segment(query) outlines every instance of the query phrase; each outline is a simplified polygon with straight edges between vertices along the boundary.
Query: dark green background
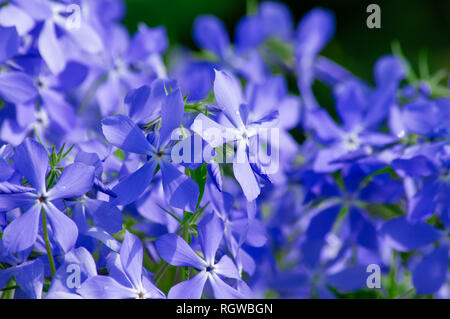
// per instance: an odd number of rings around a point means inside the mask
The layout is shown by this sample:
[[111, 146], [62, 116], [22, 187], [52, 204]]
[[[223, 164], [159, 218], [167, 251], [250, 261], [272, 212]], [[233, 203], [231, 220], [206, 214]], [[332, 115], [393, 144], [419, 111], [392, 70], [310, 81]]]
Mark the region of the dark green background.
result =
[[[431, 72], [441, 68], [450, 69], [450, 0], [437, 1], [415, 0], [407, 1], [399, 0], [377, 1], [320, 1], [298, 0], [296, 1], [284, 1], [290, 8], [294, 17], [296, 26], [301, 17], [309, 10], [317, 5], [332, 10], [336, 16], [337, 26], [336, 35], [324, 51], [324, 55], [347, 67], [354, 73], [371, 82], [373, 64], [380, 55], [391, 53], [391, 44], [396, 38], [400, 43], [407, 57], [417, 69], [418, 57], [421, 51], [428, 55]], [[150, 27], [165, 25], [167, 29], [171, 45], [179, 43], [190, 47], [195, 48], [192, 38], [192, 25], [196, 16], [200, 14], [214, 14], [224, 21], [230, 33], [233, 34], [236, 23], [246, 12], [247, 1], [241, 0], [126, 0], [127, 10], [124, 22], [131, 32], [135, 32], [138, 22], [143, 21]], [[366, 6], [371, 3], [378, 3], [381, 8], [381, 29], [367, 29], [366, 24]]]

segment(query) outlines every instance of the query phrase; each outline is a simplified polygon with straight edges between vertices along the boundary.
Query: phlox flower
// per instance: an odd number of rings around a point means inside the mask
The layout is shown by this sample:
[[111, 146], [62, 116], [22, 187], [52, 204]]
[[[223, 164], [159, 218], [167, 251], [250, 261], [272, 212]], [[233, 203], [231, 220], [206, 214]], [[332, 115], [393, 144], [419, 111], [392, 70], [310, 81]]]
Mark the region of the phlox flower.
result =
[[64, 252], [68, 252], [75, 244], [78, 234], [77, 225], [54, 205], [57, 200], [84, 195], [92, 188], [94, 175], [94, 167], [88, 166], [82, 163], [76, 163], [66, 166], [54, 188], [47, 189], [46, 182], [46, 175], [48, 167], [48, 153], [42, 145], [31, 139], [27, 139], [17, 147], [14, 157], [16, 168], [26, 179], [32, 187], [26, 192], [7, 194], [0, 195], [0, 210], [10, 210], [21, 206], [26, 212], [12, 221], [5, 229], [3, 235], [4, 246], [10, 252], [18, 252], [32, 247], [37, 238], [42, 210], [48, 217], [55, 242], [59, 244]]
[[240, 280], [240, 277], [236, 267], [231, 258], [225, 255], [216, 263], [215, 257], [223, 236], [223, 225], [219, 218], [214, 214], [210, 214], [205, 216], [199, 224], [198, 231], [201, 249], [203, 254], [203, 258], [196, 254], [186, 241], [176, 234], [167, 234], [162, 236], [157, 240], [156, 245], [157, 250], [161, 257], [169, 264], [180, 267], [193, 267], [199, 271], [195, 276], [172, 287], [168, 295], [169, 298], [175, 298], [200, 299], [206, 283], [208, 282], [215, 297], [219, 299], [230, 298], [243, 298], [244, 296], [234, 288], [230, 286], [221, 279], [219, 275], [229, 278]]

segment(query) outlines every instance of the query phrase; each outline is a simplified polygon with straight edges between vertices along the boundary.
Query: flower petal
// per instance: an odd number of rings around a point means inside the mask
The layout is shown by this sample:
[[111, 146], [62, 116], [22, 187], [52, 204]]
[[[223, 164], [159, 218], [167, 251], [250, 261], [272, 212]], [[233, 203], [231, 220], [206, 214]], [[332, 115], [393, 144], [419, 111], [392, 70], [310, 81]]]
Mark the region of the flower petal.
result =
[[173, 92], [169, 93], [163, 101], [161, 109], [161, 126], [159, 131], [160, 135], [160, 145], [164, 145], [170, 141], [171, 135], [175, 129], [179, 128], [184, 114], [184, 107], [183, 98], [179, 89], [177, 89]]
[[408, 213], [407, 217], [409, 221], [414, 222], [419, 221], [423, 221], [434, 213], [436, 206], [435, 196], [439, 193], [437, 183], [430, 183], [432, 184], [425, 185], [423, 189], [419, 190], [409, 201], [408, 206]]
[[200, 299], [202, 295], [203, 289], [207, 279], [208, 278], [204, 270], [196, 275], [192, 278], [186, 281], [184, 281], [176, 285], [171, 288], [168, 294], [168, 299]]
[[120, 259], [124, 270], [134, 287], [139, 290], [142, 286], [142, 278], [143, 256], [143, 247], [141, 242], [138, 237], [126, 231], [125, 235], [120, 251]]
[[131, 119], [123, 115], [116, 115], [105, 118], [102, 122], [103, 133], [109, 142], [115, 146], [125, 151], [141, 154], [148, 154], [155, 148], [149, 144], [143, 133]]
[[336, 288], [340, 291], [345, 292], [350, 292], [358, 290], [365, 287], [367, 277], [366, 266], [353, 266], [344, 269], [334, 274], [326, 276], [326, 282]]
[[413, 283], [416, 289], [417, 294], [431, 294], [437, 292], [444, 283], [446, 278], [449, 261], [448, 252], [450, 251], [446, 245], [442, 245], [437, 248], [429, 255], [424, 258], [416, 267], [413, 272]]
[[237, 138], [238, 134], [237, 130], [233, 130], [219, 124], [208, 117], [201, 113], [195, 119], [191, 126], [192, 130], [199, 135], [214, 148], [234, 140]]
[[49, 119], [60, 127], [66, 132], [69, 132], [74, 129], [74, 127], [77, 121], [76, 113], [74, 109], [65, 99], [63, 95], [56, 92], [52, 90], [46, 90], [40, 94], [42, 100], [42, 104], [47, 112]]
[[211, 51], [218, 55], [219, 57], [224, 58], [230, 45], [228, 36], [227, 31], [224, 24], [217, 17], [209, 15], [202, 15], [197, 18], [194, 23], [193, 30], [193, 36], [195, 41], [199, 47], [206, 50]]
[[4, 159], [0, 157], [0, 181], [2, 182], [7, 180], [11, 177], [14, 172], [14, 170], [8, 162]]
[[87, 23], [82, 23], [76, 28], [66, 28], [66, 30], [75, 41], [77, 43], [78, 47], [87, 52], [91, 54], [95, 54], [100, 52], [103, 48], [102, 40], [101, 39], [93, 28]]
[[167, 234], [162, 236], [156, 241], [155, 245], [158, 252], [163, 260], [172, 265], [177, 266], [184, 266], [193, 267], [200, 270], [205, 268], [206, 264], [192, 249], [181, 237], [175, 234]]
[[33, 246], [36, 240], [38, 232], [39, 223], [39, 219], [41, 211], [41, 205], [34, 205], [26, 212], [22, 215], [11, 222], [6, 228], [3, 234], [3, 241], [5, 248], [11, 253], [15, 253], [29, 248]]
[[235, 158], [233, 164], [233, 172], [235, 177], [239, 183], [243, 191], [247, 201], [252, 201], [258, 197], [260, 193], [260, 187], [254, 173], [248, 160], [248, 157], [245, 148], [246, 146], [244, 142], [239, 142], [238, 147]]
[[39, 37], [38, 42], [38, 46], [39, 52], [46, 63], [48, 67], [52, 73], [57, 74], [63, 71], [66, 65], [66, 59], [64, 54], [62, 50], [56, 35], [55, 26], [52, 20], [50, 19], [45, 21], [44, 25]]
[[32, 203], [37, 199], [35, 194], [27, 193], [16, 193], [12, 194], [0, 194], [0, 212], [3, 211], [8, 211], [14, 209], [14, 208], [23, 207]]
[[15, 27], [4, 27], [0, 26], [0, 63], [3, 64], [7, 60], [14, 56], [17, 52], [19, 43], [19, 37], [17, 31]]
[[358, 244], [369, 249], [376, 251], [378, 247], [377, 234], [376, 229], [370, 219], [366, 218], [364, 211], [357, 207], [352, 206], [350, 209], [350, 222], [352, 234], [356, 240]]
[[7, 6], [3, 6], [0, 12], [0, 24], [3, 26], [15, 26], [19, 35], [23, 36], [27, 33], [33, 28], [35, 24], [32, 18], [28, 13], [28, 12], [10, 2]]
[[214, 297], [217, 299], [241, 299], [246, 298], [241, 293], [227, 284], [215, 274], [212, 274], [209, 278], [212, 290], [213, 290]]
[[[63, 293], [67, 294], [67, 298], [74, 298], [68, 294], [76, 295], [76, 289], [81, 287], [76, 284], [80, 284], [90, 277], [97, 276], [97, 271], [96, 264], [94, 259], [90, 252], [85, 247], [80, 247], [75, 249], [74, 249], [64, 256], [64, 259], [58, 268], [53, 278], [48, 292], [45, 298], [59, 299], [59, 294]], [[74, 277], [75, 274], [80, 274], [79, 278]], [[75, 272], [79, 269], [79, 273]]]
[[155, 160], [150, 160], [135, 172], [131, 174], [124, 179], [111, 190], [118, 196], [110, 202], [114, 205], [125, 205], [137, 200], [149, 185], [153, 177], [157, 164]]
[[406, 77], [407, 73], [404, 62], [398, 57], [393, 55], [387, 55], [378, 59], [375, 66], [374, 70], [374, 74], [375, 80], [377, 86], [384, 86], [392, 84], [392, 83], [397, 84], [404, 78]]
[[323, 239], [325, 236], [331, 229], [338, 215], [342, 205], [335, 205], [330, 207], [323, 210], [313, 217], [310, 222], [307, 231], [307, 239]]
[[419, 155], [413, 157], [409, 159], [395, 159], [391, 164], [392, 168], [402, 177], [411, 176], [413, 177], [418, 176], [428, 176], [436, 173], [436, 169], [433, 163], [424, 156], [423, 155]]
[[222, 221], [217, 217], [215, 213], [211, 213], [202, 218], [198, 226], [198, 234], [203, 254], [207, 264], [212, 265], [215, 263], [215, 255], [223, 236], [223, 231], [224, 227]]
[[214, 268], [214, 272], [229, 278], [240, 279], [240, 277], [239, 273], [235, 264], [229, 256], [225, 255], [224, 255], [217, 264], [215, 264]]
[[46, 174], [48, 166], [48, 155], [44, 147], [40, 143], [28, 138], [16, 148], [14, 159], [15, 164], [20, 173], [29, 181], [32, 186], [36, 188], [39, 192], [44, 193], [46, 188], [45, 183]]
[[128, 299], [136, 297], [136, 292], [129, 288], [125, 287], [121, 285], [116, 281], [110, 277], [106, 276], [102, 276], [98, 275], [90, 278], [85, 281], [77, 291], [83, 298], [90, 299]]
[[411, 251], [432, 243], [438, 240], [441, 236], [440, 232], [430, 225], [422, 222], [414, 223], [409, 223], [404, 216], [389, 220], [383, 225], [379, 232], [379, 234], [386, 237], [390, 245], [395, 249], [402, 252]]
[[338, 112], [339, 116], [346, 128], [351, 129], [355, 127], [361, 123], [362, 118], [363, 114], [366, 104], [366, 97], [364, 93], [360, 83], [355, 81], [346, 81], [335, 86], [334, 91], [336, 102], [336, 108]]
[[44, 266], [43, 262], [39, 259], [34, 259], [34, 260], [24, 263], [16, 267], [14, 276], [18, 285], [19, 285], [21, 290], [23, 290], [30, 299], [41, 299], [43, 290], [44, 282]]
[[195, 211], [198, 197], [199, 195], [199, 189], [197, 183], [193, 179], [182, 173], [172, 164], [166, 161], [160, 162], [163, 181], [163, 185], [169, 204], [177, 208], [185, 209], [191, 211]]
[[36, 97], [38, 91], [33, 82], [31, 78], [27, 74], [20, 72], [4, 72], [0, 73], [0, 96], [5, 100], [12, 103], [17, 104], [24, 103], [29, 101]]
[[93, 226], [83, 233], [83, 235], [89, 236], [94, 238], [98, 240], [103, 243], [104, 243], [104, 245], [110, 249], [115, 252], [119, 252], [120, 248], [120, 244], [117, 240], [104, 230], [98, 227]]
[[55, 240], [60, 246], [64, 252], [69, 252], [75, 245], [76, 241], [78, 237], [78, 229], [75, 223], [67, 216], [57, 208], [51, 203], [49, 203], [43, 207], [48, 217], [53, 232], [53, 236]]
[[307, 13], [301, 20], [297, 29], [297, 49], [300, 57], [308, 57], [315, 56], [326, 44], [334, 34], [335, 30], [335, 19], [333, 14], [331, 11], [320, 8], [315, 8]]
[[244, 101], [240, 84], [236, 78], [230, 74], [224, 71], [215, 70], [214, 91], [214, 95], [218, 106], [224, 113], [231, 122], [235, 127], [240, 128], [244, 126], [239, 112], [240, 106]]
[[90, 191], [93, 185], [94, 179], [94, 173], [95, 169], [93, 166], [89, 166], [80, 162], [75, 162], [64, 169], [56, 185], [52, 188], [50, 190], [47, 195], [49, 200], [60, 199], [80, 196]]
[[144, 276], [143, 274], [142, 281], [143, 287], [147, 296], [152, 299], [165, 299], [167, 298], [163, 292], [159, 289], [157, 287], [151, 280], [150, 276], [148, 271], [144, 268], [143, 270], [144, 272]]
[[91, 199], [85, 199], [85, 204], [86, 208], [92, 219], [95, 225], [97, 225], [101, 227], [110, 233], [116, 233], [122, 229], [123, 222], [122, 218], [122, 214], [120, 210], [116, 207], [107, 202], [99, 200]]

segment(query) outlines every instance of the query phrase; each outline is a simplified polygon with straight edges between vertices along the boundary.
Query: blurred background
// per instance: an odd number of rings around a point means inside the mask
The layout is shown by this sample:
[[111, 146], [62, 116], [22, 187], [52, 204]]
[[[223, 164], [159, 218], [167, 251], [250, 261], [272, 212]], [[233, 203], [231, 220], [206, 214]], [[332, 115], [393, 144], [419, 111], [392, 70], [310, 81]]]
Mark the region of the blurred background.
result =
[[[337, 27], [335, 36], [322, 54], [346, 67], [355, 74], [372, 83], [372, 72], [373, 64], [379, 56], [392, 52], [391, 47], [393, 40], [398, 40], [406, 56], [416, 70], [420, 54], [428, 57], [429, 65], [432, 72], [442, 68], [450, 69], [450, 0], [422, 0], [352, 1], [286, 0], [281, 2], [285, 3], [291, 10], [296, 25], [302, 16], [313, 7], [319, 6], [332, 10], [336, 16]], [[226, 25], [230, 34], [233, 35], [235, 25], [240, 18], [245, 15], [249, 7], [257, 5], [257, 0], [126, 0], [126, 14], [123, 22], [131, 32], [135, 31], [139, 22], [144, 22], [151, 27], [162, 25], [166, 26], [171, 45], [180, 44], [196, 49], [192, 38], [192, 27], [195, 17], [200, 14], [213, 14], [220, 18]], [[381, 29], [369, 29], [366, 25], [367, 16], [366, 9], [370, 3], [377, 3], [381, 8]]]

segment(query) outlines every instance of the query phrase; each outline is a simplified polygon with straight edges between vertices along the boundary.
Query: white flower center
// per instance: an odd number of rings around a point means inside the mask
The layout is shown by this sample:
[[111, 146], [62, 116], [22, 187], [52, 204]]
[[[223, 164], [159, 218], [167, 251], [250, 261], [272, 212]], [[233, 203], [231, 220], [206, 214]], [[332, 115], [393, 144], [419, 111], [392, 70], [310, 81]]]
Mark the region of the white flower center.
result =
[[349, 133], [343, 136], [342, 143], [344, 147], [345, 148], [349, 151], [354, 151], [360, 148], [361, 142], [359, 137], [357, 133], [351, 132], [353, 133]]

